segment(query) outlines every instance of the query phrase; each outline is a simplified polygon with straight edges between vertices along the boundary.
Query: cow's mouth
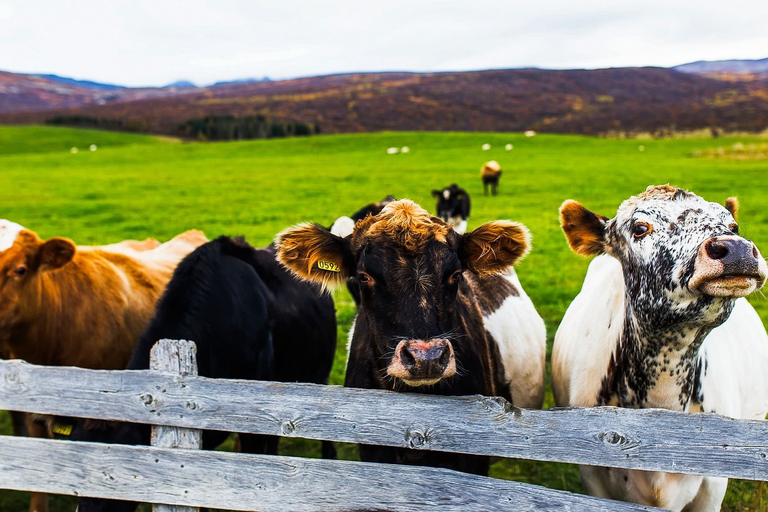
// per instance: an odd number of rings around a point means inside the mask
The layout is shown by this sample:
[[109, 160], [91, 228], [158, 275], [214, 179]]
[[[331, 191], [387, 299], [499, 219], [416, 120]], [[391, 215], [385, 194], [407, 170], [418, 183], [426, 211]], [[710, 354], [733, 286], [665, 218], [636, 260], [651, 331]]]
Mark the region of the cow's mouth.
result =
[[764, 284], [765, 277], [756, 273], [752, 274], [726, 274], [714, 277], [700, 283], [697, 288], [706, 295], [718, 297], [743, 297], [748, 295], [758, 289]]
[[431, 386], [439, 382], [443, 378], [425, 379], [414, 380], [402, 378], [402, 382], [411, 387]]

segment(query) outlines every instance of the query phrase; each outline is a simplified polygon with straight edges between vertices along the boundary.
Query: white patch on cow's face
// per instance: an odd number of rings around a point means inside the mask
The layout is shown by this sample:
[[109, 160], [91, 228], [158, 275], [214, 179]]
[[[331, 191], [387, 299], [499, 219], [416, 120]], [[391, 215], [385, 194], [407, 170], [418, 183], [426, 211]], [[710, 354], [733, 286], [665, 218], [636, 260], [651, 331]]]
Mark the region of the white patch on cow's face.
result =
[[20, 231], [25, 229], [23, 226], [5, 219], [0, 219], [0, 251], [4, 251], [10, 248], [14, 243]]
[[[721, 205], [709, 202], [691, 193], [680, 191], [676, 193], [663, 193], [643, 195], [629, 199], [621, 205], [615, 218], [607, 224], [606, 240], [609, 252], [621, 261], [628, 292], [633, 308], [642, 321], [657, 321], [661, 319], [666, 324], [680, 322], [682, 315], [695, 317], [695, 321], [714, 321], [717, 316], [720, 322], [726, 318], [730, 304], [715, 300], [697, 287], [689, 286], [694, 276], [701, 273], [701, 261], [696, 261], [705, 243], [715, 238], [736, 239], [752, 244], [737, 235], [738, 228], [730, 212]], [[765, 262], [760, 258], [761, 265], [765, 268]], [[755, 287], [762, 286], [763, 278]]]
[[444, 199], [448, 200], [450, 197], [450, 191], [446, 189], [446, 190], [443, 191], [443, 195]]

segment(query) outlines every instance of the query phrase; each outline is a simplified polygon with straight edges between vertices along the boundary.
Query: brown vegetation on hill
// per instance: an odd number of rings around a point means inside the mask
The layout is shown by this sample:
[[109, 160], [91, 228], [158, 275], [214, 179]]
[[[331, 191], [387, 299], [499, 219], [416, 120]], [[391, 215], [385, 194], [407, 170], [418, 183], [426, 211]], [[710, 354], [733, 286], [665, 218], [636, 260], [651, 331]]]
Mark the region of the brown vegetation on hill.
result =
[[0, 114], [0, 123], [42, 122], [54, 116], [81, 115], [95, 118], [120, 120], [140, 131], [177, 135], [180, 126], [192, 119], [214, 116], [263, 116], [278, 121], [308, 123], [321, 127], [323, 133], [363, 132], [389, 130], [446, 131], [518, 131], [530, 129], [545, 132], [596, 134], [650, 132], [712, 128], [728, 131], [761, 131], [768, 127], [768, 81], [754, 76], [749, 80], [722, 79], [658, 68], [617, 68], [596, 70], [549, 70], [529, 69], [439, 73], [374, 73], [335, 75], [273, 82], [235, 84], [198, 89], [153, 98], [121, 100], [103, 105], [87, 105], [72, 109], [60, 108], [50, 111]]

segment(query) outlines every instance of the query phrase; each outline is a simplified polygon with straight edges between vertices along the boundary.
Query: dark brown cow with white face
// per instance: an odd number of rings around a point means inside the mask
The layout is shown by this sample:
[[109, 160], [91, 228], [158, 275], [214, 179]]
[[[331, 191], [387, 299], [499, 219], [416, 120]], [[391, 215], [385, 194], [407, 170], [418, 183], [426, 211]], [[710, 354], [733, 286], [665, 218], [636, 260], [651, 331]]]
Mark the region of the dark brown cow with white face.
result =
[[[351, 336], [345, 386], [450, 395], [484, 394], [505, 396], [519, 406], [540, 407], [543, 398], [545, 333], [543, 322], [522, 289], [512, 267], [529, 250], [529, 233], [523, 225], [507, 221], [490, 222], [463, 236], [409, 200], [390, 202], [380, 213], [357, 222], [352, 234], [342, 239], [316, 224], [301, 224], [278, 235], [278, 259], [300, 277], [329, 286], [342, 284], [353, 275], [361, 287], [361, 302]], [[433, 465], [487, 474], [488, 458], [361, 446], [361, 457], [365, 460]]]

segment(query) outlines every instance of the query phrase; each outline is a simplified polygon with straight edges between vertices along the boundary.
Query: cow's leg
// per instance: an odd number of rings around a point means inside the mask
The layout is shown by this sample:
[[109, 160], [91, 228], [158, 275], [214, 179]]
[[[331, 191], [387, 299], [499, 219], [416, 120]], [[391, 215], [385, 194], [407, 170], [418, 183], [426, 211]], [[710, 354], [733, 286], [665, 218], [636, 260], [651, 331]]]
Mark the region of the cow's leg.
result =
[[20, 436], [24, 437], [27, 436], [26, 421], [26, 414], [21, 412], [13, 411], [9, 411], [11, 416], [13, 432], [14, 436]]
[[278, 446], [279, 437], [274, 436], [246, 434], [240, 433], [241, 448], [243, 453], [262, 454], [276, 455]]
[[485, 180], [483, 180], [483, 182], [484, 196], [488, 196], [488, 182]]
[[[38, 438], [46, 438], [50, 437], [47, 425], [44, 422], [38, 421], [30, 414], [24, 414], [26, 430], [29, 437]], [[48, 495], [43, 493], [36, 493], [31, 493], [30, 505], [29, 512], [48, 512]]]
[[337, 459], [337, 453], [335, 447], [333, 443], [329, 441], [321, 441], [321, 453], [323, 459]]
[[497, 195], [497, 191], [498, 181], [494, 180], [492, 184], [492, 195], [495, 196]]

